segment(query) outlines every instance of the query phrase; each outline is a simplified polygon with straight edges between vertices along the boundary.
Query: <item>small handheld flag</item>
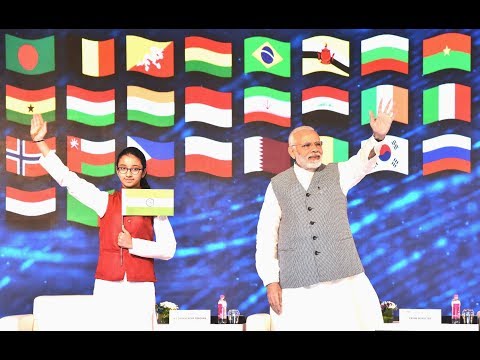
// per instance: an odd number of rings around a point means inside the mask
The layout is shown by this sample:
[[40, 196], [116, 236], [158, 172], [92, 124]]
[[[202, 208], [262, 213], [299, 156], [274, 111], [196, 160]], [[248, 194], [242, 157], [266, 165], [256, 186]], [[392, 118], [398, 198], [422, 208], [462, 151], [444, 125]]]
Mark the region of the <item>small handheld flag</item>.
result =
[[146, 216], [174, 216], [174, 189], [122, 189], [122, 215], [125, 216], [133, 215]]

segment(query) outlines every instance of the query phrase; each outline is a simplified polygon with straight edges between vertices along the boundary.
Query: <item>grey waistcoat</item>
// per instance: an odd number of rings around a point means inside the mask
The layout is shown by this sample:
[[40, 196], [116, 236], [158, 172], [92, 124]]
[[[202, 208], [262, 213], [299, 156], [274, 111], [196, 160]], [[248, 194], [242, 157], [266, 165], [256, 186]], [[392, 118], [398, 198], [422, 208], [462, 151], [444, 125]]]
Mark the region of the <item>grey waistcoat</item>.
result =
[[280, 271], [280, 284], [282, 288], [292, 288], [308, 286], [316, 283], [344, 278], [363, 272], [364, 270], [358, 254], [350, 228], [347, 211], [347, 200], [340, 187], [338, 165], [331, 162], [328, 166], [323, 165], [316, 170], [309, 187], [306, 192], [297, 179], [292, 167], [272, 178], [272, 187], [280, 206], [282, 214], [279, 226], [278, 255]]

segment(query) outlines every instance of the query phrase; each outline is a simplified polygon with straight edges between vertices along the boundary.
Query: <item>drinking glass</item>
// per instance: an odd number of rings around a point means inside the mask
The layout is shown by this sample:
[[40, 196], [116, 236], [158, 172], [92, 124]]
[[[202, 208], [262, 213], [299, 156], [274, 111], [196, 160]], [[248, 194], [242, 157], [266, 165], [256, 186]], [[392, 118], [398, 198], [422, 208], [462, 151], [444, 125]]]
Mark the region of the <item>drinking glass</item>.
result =
[[228, 310], [228, 323], [231, 324], [238, 324], [239, 322], [239, 318], [240, 314], [239, 310], [235, 309], [232, 309]]

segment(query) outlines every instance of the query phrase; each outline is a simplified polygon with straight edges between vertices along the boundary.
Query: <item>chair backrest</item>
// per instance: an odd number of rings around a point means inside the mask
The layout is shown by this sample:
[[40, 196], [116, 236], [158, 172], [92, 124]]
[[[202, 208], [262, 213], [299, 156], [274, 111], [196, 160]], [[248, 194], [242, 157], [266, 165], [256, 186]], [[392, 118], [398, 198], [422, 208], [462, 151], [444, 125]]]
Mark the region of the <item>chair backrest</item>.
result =
[[255, 314], [249, 315], [246, 320], [246, 331], [270, 331], [271, 329], [271, 321], [270, 314], [266, 313], [257, 313]]

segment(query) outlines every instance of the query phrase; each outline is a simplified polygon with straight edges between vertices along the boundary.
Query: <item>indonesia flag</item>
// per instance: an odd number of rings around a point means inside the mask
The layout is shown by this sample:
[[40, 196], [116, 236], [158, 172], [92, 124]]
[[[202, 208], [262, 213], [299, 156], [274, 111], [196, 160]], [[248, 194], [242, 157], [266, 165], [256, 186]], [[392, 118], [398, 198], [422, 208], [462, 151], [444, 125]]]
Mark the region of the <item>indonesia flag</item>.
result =
[[288, 142], [285, 142], [258, 136], [254, 136], [244, 139], [244, 173], [258, 172], [262, 171], [274, 174], [277, 174], [287, 169], [291, 166], [291, 159], [288, 153]]
[[456, 170], [468, 173], [471, 173], [471, 138], [465, 136], [454, 134], [446, 134], [423, 141], [423, 175], [427, 175], [446, 170]]
[[315, 119], [319, 119], [326, 120], [326, 118], [339, 119], [337, 118], [344, 119], [349, 115], [349, 93], [348, 91], [328, 86], [316, 86], [302, 91], [302, 117], [304, 122], [314, 122]]
[[207, 138], [196, 136], [185, 137], [185, 172], [202, 172], [221, 177], [232, 177], [232, 143], [226, 143], [220, 142]]
[[469, 86], [453, 83], [447, 83], [423, 91], [423, 124], [429, 124], [440, 120], [453, 119], [459, 120], [467, 122], [471, 122], [471, 89]]
[[[28, 177], [36, 177], [48, 174], [39, 161], [41, 154], [36, 143], [32, 141], [23, 140], [10, 136], [6, 136], [6, 170], [9, 172]], [[52, 137], [44, 140], [52, 151], [56, 151], [56, 138]]]
[[78, 173], [95, 177], [103, 177], [115, 174], [115, 139], [101, 142], [95, 142], [72, 136], [67, 136], [67, 165], [70, 170]]
[[232, 128], [232, 92], [222, 92], [209, 89], [199, 86], [193, 86], [185, 88], [185, 122], [192, 122], [196, 121], [224, 128]]
[[135, 137], [127, 136], [127, 146], [132, 146], [141, 150], [145, 156], [147, 161], [147, 171], [148, 175], [159, 177], [170, 177], [175, 175], [174, 148], [174, 142], [158, 142], [152, 141], [139, 137]]
[[70, 85], [67, 85], [67, 97], [66, 101], [67, 115], [67, 120], [75, 121], [87, 125], [100, 127], [114, 124], [115, 120], [115, 89], [112, 89], [104, 91], [93, 91]]
[[5, 195], [5, 201], [6, 211], [25, 216], [38, 216], [54, 212], [56, 211], [56, 189], [53, 187], [38, 191], [27, 191], [8, 186], [6, 186]]

